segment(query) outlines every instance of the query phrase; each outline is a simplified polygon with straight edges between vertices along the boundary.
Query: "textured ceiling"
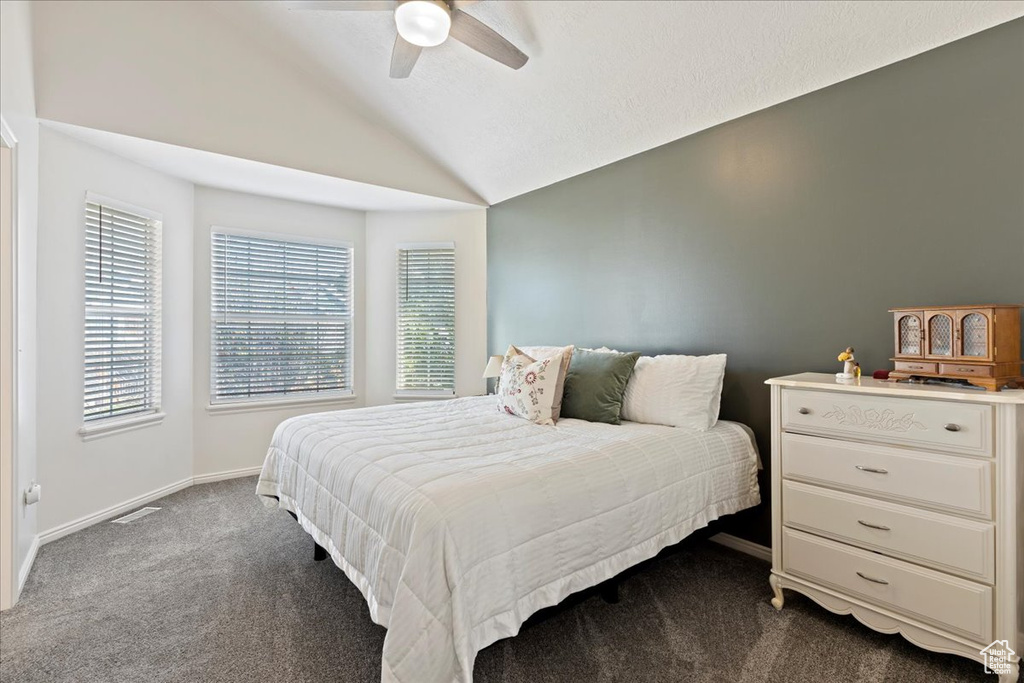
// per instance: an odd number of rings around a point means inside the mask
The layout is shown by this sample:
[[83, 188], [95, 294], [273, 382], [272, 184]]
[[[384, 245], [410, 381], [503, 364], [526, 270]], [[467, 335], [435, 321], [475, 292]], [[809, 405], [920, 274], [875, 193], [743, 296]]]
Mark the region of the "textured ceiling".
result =
[[389, 80], [388, 67], [395, 31], [390, 12], [297, 12], [278, 2], [223, 2], [210, 5], [262, 45], [320, 80], [324, 88], [350, 99], [447, 168], [489, 203], [501, 201], [911, 56], [1024, 14], [1024, 2], [628, 2], [539, 0], [526, 2], [480, 1], [466, 10], [503, 34], [531, 56], [528, 65], [514, 72], [454, 41], [425, 50], [410, 79]]

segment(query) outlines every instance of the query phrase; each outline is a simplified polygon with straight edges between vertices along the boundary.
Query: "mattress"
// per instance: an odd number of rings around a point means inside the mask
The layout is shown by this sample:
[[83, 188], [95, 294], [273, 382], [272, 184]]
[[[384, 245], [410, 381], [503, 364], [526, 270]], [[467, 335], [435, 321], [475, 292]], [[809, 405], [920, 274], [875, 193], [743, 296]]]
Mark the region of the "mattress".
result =
[[373, 621], [387, 628], [383, 651], [381, 680], [387, 683], [471, 682], [475, 653], [499, 639], [514, 636], [532, 612], [558, 603], [569, 594], [595, 585], [652, 556], [718, 517], [759, 504], [758, 457], [748, 428], [723, 420], [707, 432], [633, 423], [614, 426], [564, 418], [554, 426], [543, 426], [497, 412], [493, 396], [367, 408], [307, 415], [284, 420], [276, 430], [256, 488], [267, 504], [289, 509], [364, 595]]

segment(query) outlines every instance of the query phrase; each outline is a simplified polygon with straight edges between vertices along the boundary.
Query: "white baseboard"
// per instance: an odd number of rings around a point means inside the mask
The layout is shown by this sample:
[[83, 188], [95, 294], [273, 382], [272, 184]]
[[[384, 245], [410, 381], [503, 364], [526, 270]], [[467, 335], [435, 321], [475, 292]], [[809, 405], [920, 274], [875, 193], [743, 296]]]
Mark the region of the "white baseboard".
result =
[[710, 540], [731, 549], [739, 551], [770, 563], [772, 560], [772, 553], [770, 548], [726, 533], [719, 533], [714, 536], [712, 536]]
[[45, 544], [63, 537], [72, 533], [132, 510], [157, 499], [191, 486], [194, 478], [189, 477], [139, 496], [119, 504], [55, 527], [43, 532], [39, 536], [40, 544]]
[[261, 472], [263, 466], [257, 466], [195, 476], [193, 479], [193, 484], [202, 484], [256, 475]]
[[28, 577], [35, 560], [38, 550], [41, 544], [40, 538], [37, 534], [33, 539], [25, 559], [19, 569], [18, 580], [16, 588], [16, 593], [12, 597], [12, 605], [16, 604], [20, 596]]
[[[58, 526], [43, 532], [37, 538], [37, 546], [48, 543], [85, 528], [132, 510], [155, 500], [197, 484], [202, 484], [260, 474], [262, 466], [251, 467], [206, 474], [190, 477], [97, 512]], [[27, 578], [27, 569], [24, 574]], [[30, 567], [30, 563], [25, 563]]]

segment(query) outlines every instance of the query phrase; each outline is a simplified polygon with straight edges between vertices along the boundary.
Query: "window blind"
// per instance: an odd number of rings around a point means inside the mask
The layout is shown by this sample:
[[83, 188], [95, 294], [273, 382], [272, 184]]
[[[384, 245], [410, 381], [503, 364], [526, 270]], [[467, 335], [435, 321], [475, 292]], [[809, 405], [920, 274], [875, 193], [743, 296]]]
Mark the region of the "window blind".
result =
[[343, 244], [281, 239], [269, 236], [216, 231], [212, 233], [211, 402], [239, 402], [328, 392], [352, 393], [351, 353], [352, 345], [352, 248]]
[[455, 387], [455, 252], [453, 244], [431, 246], [427, 245], [398, 249], [397, 276], [397, 393], [425, 394], [453, 394]]
[[157, 411], [160, 403], [161, 331], [160, 305], [161, 301], [161, 221], [132, 211], [110, 206], [90, 196], [85, 205], [85, 319], [84, 342], [84, 422]]

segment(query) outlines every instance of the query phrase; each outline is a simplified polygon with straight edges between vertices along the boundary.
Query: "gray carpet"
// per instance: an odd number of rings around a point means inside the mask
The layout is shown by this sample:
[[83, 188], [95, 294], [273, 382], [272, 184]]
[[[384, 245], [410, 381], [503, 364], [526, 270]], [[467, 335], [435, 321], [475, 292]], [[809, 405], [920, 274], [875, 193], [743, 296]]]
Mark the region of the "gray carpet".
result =
[[[129, 525], [103, 523], [42, 547], [19, 605], [0, 615], [0, 678], [3, 682], [308, 681], [379, 682], [380, 654], [385, 631], [372, 623], [360, 594], [330, 561], [313, 563], [311, 541], [285, 512], [265, 509], [254, 496], [254, 477], [193, 487], [157, 502], [163, 511]], [[770, 607], [767, 564], [702, 540], [647, 565], [623, 583], [620, 604], [610, 605], [593, 596], [553, 613], [513, 638], [498, 642], [478, 655], [474, 678], [481, 683], [559, 681], [866, 681], [986, 681], [980, 665], [957, 657], [924, 652], [898, 637], [874, 633], [848, 617], [835, 616], [790, 591], [782, 613]]]

